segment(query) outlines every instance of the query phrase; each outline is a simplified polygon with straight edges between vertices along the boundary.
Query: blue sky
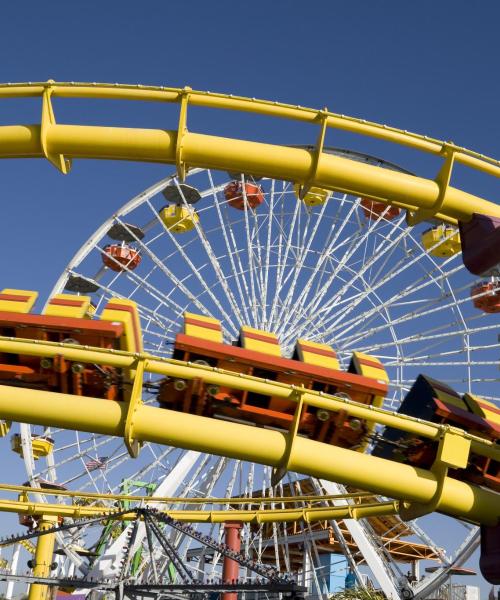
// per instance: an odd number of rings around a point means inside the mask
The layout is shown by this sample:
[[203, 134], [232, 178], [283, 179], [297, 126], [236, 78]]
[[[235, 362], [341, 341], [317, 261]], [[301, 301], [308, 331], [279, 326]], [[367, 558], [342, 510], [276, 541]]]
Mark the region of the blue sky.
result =
[[[184, 86], [265, 98], [320, 108], [326, 105], [335, 112], [356, 116], [447, 139], [489, 155], [498, 154], [499, 122], [496, 112], [499, 94], [497, 25], [500, 11], [497, 1], [484, 1], [474, 7], [465, 0], [415, 3], [391, 1], [315, 2], [184, 2], [134, 1], [53, 2], [3, 3], [0, 12], [2, 24], [0, 80], [14, 82], [53, 79], [61, 81], [95, 81]], [[91, 231], [118, 205], [155, 179], [170, 172], [169, 167], [124, 163], [77, 162], [70, 177], [63, 177], [49, 164], [38, 160], [8, 161], [1, 165], [0, 196], [8, 201], [8, 209], [3, 215], [2, 254], [8, 251], [9, 259], [3, 266], [3, 280], [13, 287], [27, 285], [26, 269], [36, 256], [37, 270], [28, 276], [31, 287], [48, 291], [52, 280]], [[56, 118], [67, 121], [163, 127], [158, 106], [96, 103], [90, 105], [82, 101], [55, 105]], [[0, 123], [34, 122], [40, 117], [37, 101], [2, 100]], [[468, 182], [473, 191], [492, 197], [498, 193], [490, 179]], [[288, 142], [314, 142], [315, 132], [294, 131], [290, 124]], [[414, 156], [392, 148], [386, 157], [414, 168]], [[212, 115], [202, 128], [228, 125], [220, 115]], [[276, 124], [267, 122], [261, 133], [272, 140]], [[236, 116], [228, 124], [234, 129], [240, 126]], [[337, 145], [341, 138], [328, 140]]]
[[[460, 0], [407, 2], [395, 1], [286, 1], [265, 2], [211, 1], [72, 1], [1, 3], [0, 16], [2, 23], [0, 81], [94, 81], [179, 86], [258, 97], [332, 110], [449, 140], [491, 156], [499, 155], [500, 122], [498, 116], [500, 81], [498, 74], [500, 4], [495, 0], [476, 3]], [[38, 289], [44, 296], [73, 254], [95, 228], [126, 200], [172, 170], [167, 166], [89, 161], [76, 162], [70, 175], [65, 178], [48, 163], [38, 160], [7, 160], [0, 163], [0, 196], [2, 203], [0, 250], [1, 287]], [[78, 103], [54, 105], [59, 121], [173, 127], [158, 107]], [[39, 103], [0, 100], [0, 124], [37, 122]], [[285, 138], [287, 143], [314, 143], [314, 132], [260, 122], [254, 134], [273, 140]], [[244, 130], [245, 123], [214, 114], [209, 121], [200, 113], [192, 128], [217, 131]], [[463, 187], [495, 200], [499, 189], [493, 180], [458, 172]], [[384, 157], [410, 168], [432, 169], [431, 162], [392, 147]], [[4, 477], [18, 482], [17, 461]], [[346, 140], [330, 138], [332, 144], [341, 145]]]

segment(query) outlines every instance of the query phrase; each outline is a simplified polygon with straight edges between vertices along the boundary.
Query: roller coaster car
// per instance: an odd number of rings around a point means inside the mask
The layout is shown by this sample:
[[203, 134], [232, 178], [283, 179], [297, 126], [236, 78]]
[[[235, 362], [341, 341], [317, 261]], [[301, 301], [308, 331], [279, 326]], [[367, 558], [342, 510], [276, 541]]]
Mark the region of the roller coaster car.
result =
[[[98, 321], [91, 319], [92, 310], [89, 297], [60, 294], [50, 300], [43, 314], [34, 314], [30, 312], [37, 297], [37, 293], [17, 290], [3, 290], [0, 294], [0, 335], [44, 342], [59, 342], [89, 346], [106, 349], [121, 349], [135, 352], [142, 349], [138, 319], [134, 303], [127, 300], [113, 300], [107, 303]], [[59, 355], [48, 358], [23, 354], [21, 347], [19, 353], [0, 353], [0, 380], [2, 384], [117, 400], [126, 399], [125, 385], [132, 377], [133, 373], [111, 367], [68, 360]]]
[[[500, 409], [491, 403], [470, 394], [460, 395], [447, 385], [420, 374], [404, 399], [399, 409], [400, 413], [427, 420], [435, 423], [446, 424], [464, 429], [474, 435], [499, 443], [500, 437]], [[371, 454], [424, 468], [430, 468], [437, 454], [437, 442], [422, 438], [389, 427], [384, 430], [383, 437], [374, 448]], [[500, 491], [500, 462], [471, 453], [467, 468], [454, 474], [459, 478]]]
[[[387, 391], [387, 375], [379, 360], [355, 352], [348, 371], [341, 371], [334, 351], [327, 345], [298, 339], [292, 359], [283, 358], [277, 338], [274, 334], [244, 326], [235, 345], [223, 344], [220, 322], [212, 318], [186, 313], [184, 323], [184, 333], [177, 334], [174, 346], [174, 358], [291, 385], [302, 386], [307, 389], [343, 396], [364, 404], [380, 406]], [[294, 401], [274, 396], [205, 384], [201, 378], [190, 381], [179, 379], [166, 379], [161, 382], [158, 398], [159, 403], [167, 408], [184, 412], [283, 430], [290, 429], [297, 405]], [[319, 441], [361, 450], [365, 448], [367, 435], [371, 432], [370, 424], [349, 416], [343, 411], [330, 411], [306, 405], [302, 411], [298, 433]]]

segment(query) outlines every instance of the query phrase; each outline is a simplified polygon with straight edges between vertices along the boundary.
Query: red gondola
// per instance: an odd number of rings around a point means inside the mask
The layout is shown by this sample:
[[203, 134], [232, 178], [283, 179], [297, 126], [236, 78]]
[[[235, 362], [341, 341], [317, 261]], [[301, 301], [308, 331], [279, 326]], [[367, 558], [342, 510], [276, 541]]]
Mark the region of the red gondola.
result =
[[483, 282], [483, 283], [473, 286], [471, 290], [471, 296], [473, 299], [473, 303], [476, 308], [486, 313], [500, 313], [500, 283], [488, 282]]
[[364, 216], [369, 220], [377, 220], [382, 214], [384, 219], [391, 220], [398, 216], [401, 212], [400, 208], [396, 206], [388, 205], [382, 202], [377, 202], [367, 198], [362, 198], [360, 203]]
[[102, 256], [102, 260], [105, 266], [116, 272], [124, 271], [126, 269], [133, 270], [141, 263], [141, 257], [139, 251], [123, 243], [120, 246], [119, 244], [107, 245], [104, 249], [104, 253]]
[[236, 180], [229, 183], [224, 189], [224, 194], [229, 205], [240, 210], [245, 210], [246, 206], [245, 201], [245, 195], [249, 207], [254, 209], [264, 202], [264, 193], [260, 185], [246, 182], [242, 185], [241, 181], [236, 181]]

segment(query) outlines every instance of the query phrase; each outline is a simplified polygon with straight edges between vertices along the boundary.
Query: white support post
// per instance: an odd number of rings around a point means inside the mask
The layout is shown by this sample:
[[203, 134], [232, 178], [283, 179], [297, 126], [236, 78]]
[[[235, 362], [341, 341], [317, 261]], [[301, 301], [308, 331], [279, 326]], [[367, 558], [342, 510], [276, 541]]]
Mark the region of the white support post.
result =
[[[391, 600], [400, 600], [400, 594], [396, 583], [386, 567], [378, 549], [373, 543], [361, 523], [353, 519], [344, 519], [344, 522], [352, 537], [359, 549], [377, 581], [387, 598]], [[344, 490], [337, 484], [325, 480], [321, 480], [321, 484], [325, 490], [329, 495], [335, 495], [344, 493]], [[333, 502], [336, 504], [347, 504], [347, 500], [340, 500]]]
[[[10, 570], [12, 575], [17, 574], [17, 568], [19, 560], [20, 550], [21, 547], [20, 544], [15, 544], [11, 562], [11, 568]], [[12, 600], [15, 582], [10, 580], [7, 585], [5, 596], [6, 600]]]

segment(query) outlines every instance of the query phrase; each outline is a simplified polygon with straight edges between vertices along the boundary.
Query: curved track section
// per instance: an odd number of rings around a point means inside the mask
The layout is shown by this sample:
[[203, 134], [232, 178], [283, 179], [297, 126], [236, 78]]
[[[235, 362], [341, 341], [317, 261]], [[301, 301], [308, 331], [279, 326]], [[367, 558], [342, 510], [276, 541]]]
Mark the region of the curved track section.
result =
[[[64, 173], [68, 172], [73, 158], [94, 158], [143, 161], [175, 164], [181, 178], [193, 167], [213, 168], [286, 179], [300, 183], [306, 189], [317, 186], [387, 202], [410, 210], [410, 221], [417, 222], [435, 217], [454, 222], [458, 219], [469, 221], [474, 212], [500, 218], [500, 206], [450, 186], [453, 164], [457, 162], [495, 176], [500, 175], [500, 167], [497, 161], [451, 144], [384, 126], [331, 113], [265, 101], [194, 91], [189, 88], [179, 89], [98, 84], [71, 84], [50, 82], [33, 84], [6, 84], [0, 87], [0, 98], [40, 97], [42, 101], [40, 125], [16, 125], [0, 127], [0, 156], [4, 158], [45, 157]], [[196, 106], [241, 111], [315, 124], [320, 128], [315, 151], [189, 132], [188, 128], [188, 106]], [[93, 98], [139, 100], [180, 104], [180, 110], [175, 129], [140, 129], [57, 124], [51, 100], [57, 98]], [[329, 128], [345, 130], [401, 144], [444, 157], [443, 165], [435, 180], [394, 172], [389, 173], [378, 167], [323, 153], [326, 132]]]

